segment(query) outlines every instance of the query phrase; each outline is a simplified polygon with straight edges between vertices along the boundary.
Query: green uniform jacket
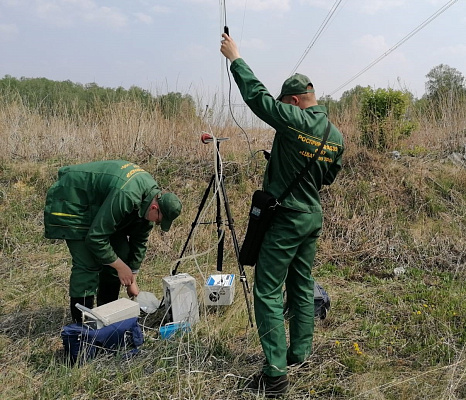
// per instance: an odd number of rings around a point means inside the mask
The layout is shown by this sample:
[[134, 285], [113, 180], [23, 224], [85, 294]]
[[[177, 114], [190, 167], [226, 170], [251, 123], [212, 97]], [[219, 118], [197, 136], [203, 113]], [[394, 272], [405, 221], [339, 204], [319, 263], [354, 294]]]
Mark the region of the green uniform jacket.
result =
[[[242, 58], [232, 61], [231, 70], [243, 98], [254, 114], [276, 130], [270, 158], [268, 162], [264, 178], [263, 189], [278, 198], [306, 164], [319, 146], [327, 125], [327, 112], [325, 107], [318, 105], [302, 110], [296, 106], [282, 103], [274, 98], [256, 77]], [[322, 212], [320, 201], [319, 191], [323, 185], [328, 185], [332, 183], [341, 167], [341, 161], [344, 148], [342, 135], [335, 126], [331, 125], [329, 136], [320, 157], [311, 168], [309, 172], [283, 201], [282, 206], [288, 208], [309, 213], [316, 212]]]
[[83, 240], [99, 262], [105, 265], [112, 263], [118, 258], [110, 243], [110, 237], [114, 234], [123, 234], [128, 237], [131, 253], [126, 263], [136, 273], [146, 253], [146, 245], [153, 223], [143, 218], [152, 200], [160, 191], [157, 183], [150, 174], [135, 164], [124, 160], [104, 161], [62, 167], [58, 173], [58, 181], [48, 190], [44, 213], [45, 237], [52, 239]]

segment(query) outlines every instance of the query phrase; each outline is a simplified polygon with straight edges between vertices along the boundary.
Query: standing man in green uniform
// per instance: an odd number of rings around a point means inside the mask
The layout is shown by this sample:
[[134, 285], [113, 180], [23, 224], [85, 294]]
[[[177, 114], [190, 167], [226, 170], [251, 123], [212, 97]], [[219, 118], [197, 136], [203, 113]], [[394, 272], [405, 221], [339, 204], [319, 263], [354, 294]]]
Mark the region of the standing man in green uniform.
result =
[[168, 231], [174, 219], [178, 217], [181, 211], [181, 201], [172, 193], [162, 193], [157, 183], [150, 174], [135, 164], [124, 160], [94, 162], [62, 167], [58, 173], [58, 181], [48, 190], [44, 213], [45, 237], [51, 239], [65, 239], [72, 258], [72, 265], [69, 290], [71, 315], [75, 322], [82, 322], [81, 311], [75, 307], [76, 302], [92, 309], [95, 295], [99, 306], [118, 299], [121, 284], [126, 286], [128, 297], [136, 296], [139, 292], [136, 280], [136, 275], [145, 256], [147, 240], [154, 223], [160, 224], [163, 231]]
[[[256, 322], [266, 361], [261, 372], [255, 375], [248, 385], [248, 389], [263, 392], [269, 397], [281, 396], [288, 390], [287, 366], [302, 362], [311, 354], [314, 326], [314, 281], [311, 274], [316, 248], [316, 243], [322, 229], [322, 210], [319, 194], [321, 187], [332, 183], [341, 167], [341, 158], [344, 149], [342, 135], [332, 124], [329, 136], [321, 154], [308, 173], [284, 200], [278, 209], [261, 247], [255, 270], [254, 289], [254, 303]], [[278, 198], [314, 155], [322, 140], [328, 123], [326, 107], [317, 104], [312, 83], [306, 76], [297, 73], [285, 81], [278, 99], [274, 99], [241, 57], [235, 42], [224, 33], [220, 51], [231, 63], [231, 71], [245, 102], [257, 116], [276, 130], [274, 139], [263, 182], [263, 190]], [[289, 325], [290, 341], [287, 347], [284, 323], [282, 289], [286, 284], [289, 309]]]

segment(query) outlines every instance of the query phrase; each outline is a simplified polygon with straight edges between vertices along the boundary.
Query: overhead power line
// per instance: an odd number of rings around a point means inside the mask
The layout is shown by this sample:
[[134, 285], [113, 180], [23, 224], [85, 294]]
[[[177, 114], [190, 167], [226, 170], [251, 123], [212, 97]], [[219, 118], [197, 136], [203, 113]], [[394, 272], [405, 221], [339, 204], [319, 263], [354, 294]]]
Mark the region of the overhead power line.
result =
[[296, 71], [318, 39], [330, 21], [330, 20], [338, 8], [340, 4], [343, 0], [336, 0], [329, 12], [316, 33], [304, 52], [296, 64], [289, 76], [293, 75]]
[[459, 0], [451, 0], [443, 6], [432, 15], [402, 39], [396, 44], [383, 54], [358, 73], [341, 85], [328, 95], [331, 96], [352, 82], [371, 68], [399, 47], [409, 39], [421, 30], [444, 12], [455, 3]]

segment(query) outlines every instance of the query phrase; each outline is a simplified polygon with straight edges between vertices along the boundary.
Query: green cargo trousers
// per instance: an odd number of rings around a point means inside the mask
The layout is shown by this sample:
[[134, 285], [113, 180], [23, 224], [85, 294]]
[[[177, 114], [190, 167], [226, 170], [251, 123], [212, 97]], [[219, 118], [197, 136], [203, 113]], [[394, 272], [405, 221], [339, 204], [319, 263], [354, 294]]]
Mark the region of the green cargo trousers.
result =
[[[320, 235], [322, 226], [322, 213], [305, 213], [283, 208], [279, 208], [263, 241], [255, 269], [254, 290], [254, 304], [256, 323], [266, 361], [263, 368], [263, 372], [270, 376], [278, 376], [287, 374], [287, 365], [303, 361], [311, 354], [314, 326], [314, 280], [310, 273], [314, 262], [317, 240]], [[283, 310], [283, 287], [286, 283], [289, 311], [289, 329], [290, 343], [287, 347]]]
[[[72, 266], [70, 278], [69, 295], [73, 298], [79, 298], [91, 296], [98, 294], [98, 305], [103, 304], [118, 299], [120, 284], [117, 271], [109, 265], [103, 265], [97, 261], [86, 245], [84, 240], [67, 240], [66, 242], [72, 258]], [[127, 260], [130, 250], [126, 234], [116, 233], [110, 237], [110, 242], [117, 255], [124, 261]]]

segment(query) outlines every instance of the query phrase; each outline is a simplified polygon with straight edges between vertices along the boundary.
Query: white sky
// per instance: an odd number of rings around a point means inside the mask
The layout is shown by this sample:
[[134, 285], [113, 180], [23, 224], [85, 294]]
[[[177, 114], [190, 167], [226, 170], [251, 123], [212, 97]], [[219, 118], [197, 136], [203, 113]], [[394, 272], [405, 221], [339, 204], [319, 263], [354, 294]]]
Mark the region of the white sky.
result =
[[[156, 95], [174, 91], [186, 93], [202, 99], [228, 93], [228, 84], [224, 59], [219, 52], [221, 32], [224, 24], [223, 1], [205, 0], [0, 0], [0, 78], [7, 74], [16, 77], [43, 77], [57, 81], [69, 80], [83, 84], [93, 82], [103, 87], [136, 86], [150, 90]], [[338, 88], [394, 46], [446, 4], [453, 2], [446, 0], [344, 0], [297, 70], [309, 76], [314, 84], [318, 97], [331, 94], [337, 100], [344, 91], [358, 85], [382, 88], [407, 89], [419, 98], [424, 94], [426, 75], [434, 66], [444, 63], [466, 75], [466, 0], [458, 0], [442, 14], [369, 70], [337, 92]], [[242, 56], [272, 93], [276, 94], [312, 41], [336, 1], [330, 0], [226, 0], [226, 17], [231, 36], [239, 43]], [[236, 85], [233, 85], [233, 98], [237, 96]]]

